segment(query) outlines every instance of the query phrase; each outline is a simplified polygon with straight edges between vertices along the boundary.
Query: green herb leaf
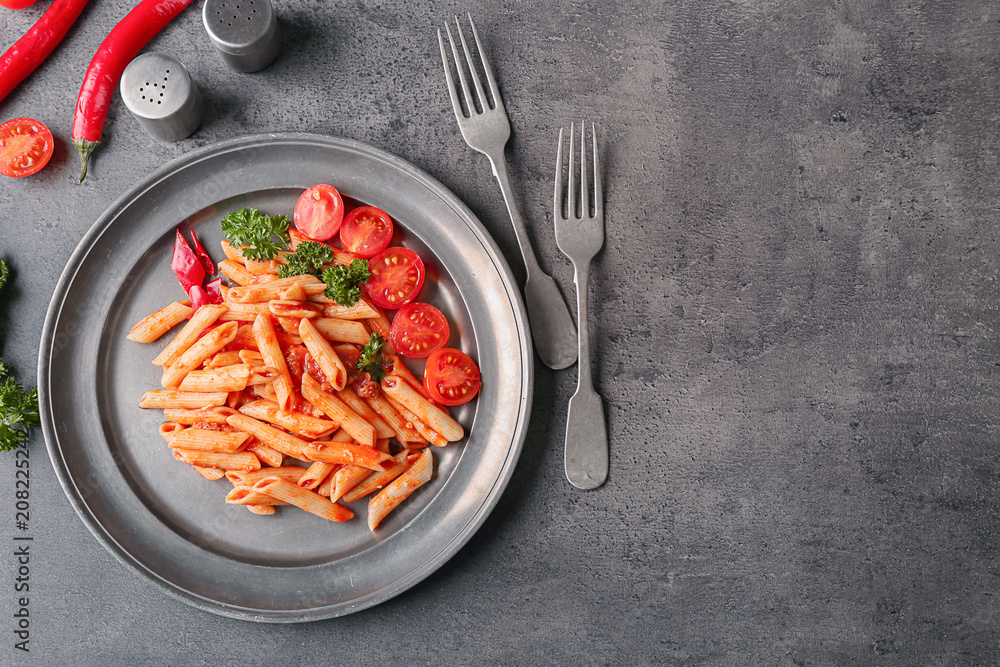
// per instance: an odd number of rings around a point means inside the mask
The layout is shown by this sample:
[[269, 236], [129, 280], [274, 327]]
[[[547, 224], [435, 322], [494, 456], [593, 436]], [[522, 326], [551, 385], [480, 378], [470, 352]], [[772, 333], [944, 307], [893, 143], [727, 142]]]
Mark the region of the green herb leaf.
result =
[[382, 352], [384, 341], [380, 334], [376, 332], [371, 332], [368, 343], [361, 349], [361, 357], [355, 366], [360, 370], [369, 374], [375, 382], [381, 382], [385, 375], [384, 362]]
[[279, 277], [283, 278], [306, 274], [319, 276], [325, 264], [334, 262], [333, 251], [328, 245], [313, 241], [303, 241], [297, 247], [295, 253], [285, 257], [286, 265], [282, 265], [279, 269]]
[[254, 209], [245, 208], [228, 214], [221, 222], [222, 233], [236, 246], [245, 246], [242, 251], [245, 257], [260, 261], [272, 259], [289, 243], [288, 228], [290, 224], [288, 217], [283, 215], [267, 216]]
[[23, 444], [27, 439], [29, 429], [39, 425], [40, 419], [38, 403], [37, 388], [33, 388], [29, 391], [18, 385], [14, 377], [10, 375], [8, 370], [4, 364], [0, 361], [0, 451], [9, 451]]
[[0, 290], [2, 290], [8, 279], [9, 275], [9, 269], [8, 265], [3, 261], [5, 260], [0, 259]]
[[339, 305], [349, 307], [354, 305], [360, 297], [360, 284], [369, 280], [370, 276], [367, 259], [355, 259], [348, 265], [337, 265], [326, 269], [322, 275], [323, 281], [327, 284], [327, 288], [324, 292], [325, 296], [333, 300]]

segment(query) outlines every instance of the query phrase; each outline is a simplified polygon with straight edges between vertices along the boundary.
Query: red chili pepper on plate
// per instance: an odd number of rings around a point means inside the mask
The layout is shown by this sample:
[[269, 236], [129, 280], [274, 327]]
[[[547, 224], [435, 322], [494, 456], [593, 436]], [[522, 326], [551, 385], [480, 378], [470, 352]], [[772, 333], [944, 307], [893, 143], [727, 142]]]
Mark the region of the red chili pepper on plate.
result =
[[191, 234], [194, 246], [193, 250], [204, 270], [206, 275], [214, 275], [216, 272], [214, 264], [207, 252], [200, 242], [194, 231], [192, 229]]
[[81, 13], [88, 0], [56, 0], [25, 34], [12, 45], [0, 58], [0, 100], [4, 99], [12, 90], [41, 64], [60, 42]]
[[125, 68], [144, 46], [156, 35], [178, 14], [190, 4], [193, 0], [143, 0], [114, 27], [98, 48], [87, 69], [77, 102], [72, 133], [73, 142], [81, 157], [82, 172], [78, 184], [86, 177], [89, 156], [99, 143], [115, 88]]

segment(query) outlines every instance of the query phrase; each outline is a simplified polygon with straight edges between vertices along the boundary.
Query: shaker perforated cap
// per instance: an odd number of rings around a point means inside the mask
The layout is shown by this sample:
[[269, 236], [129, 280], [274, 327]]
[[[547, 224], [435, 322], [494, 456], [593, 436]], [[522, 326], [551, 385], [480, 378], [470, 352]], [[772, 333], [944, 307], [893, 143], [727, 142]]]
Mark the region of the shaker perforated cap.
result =
[[238, 71], [251, 72], [261, 70], [273, 62], [277, 56], [280, 48], [280, 34], [275, 13], [269, 0], [206, 0], [203, 9], [203, 22], [208, 35], [225, 62]]
[[165, 53], [153, 52], [140, 55], [132, 60], [123, 73], [120, 82], [120, 91], [126, 106], [139, 121], [147, 132], [154, 137], [166, 141], [176, 141], [191, 135], [200, 124], [202, 117], [202, 97], [185, 67], [175, 58]]

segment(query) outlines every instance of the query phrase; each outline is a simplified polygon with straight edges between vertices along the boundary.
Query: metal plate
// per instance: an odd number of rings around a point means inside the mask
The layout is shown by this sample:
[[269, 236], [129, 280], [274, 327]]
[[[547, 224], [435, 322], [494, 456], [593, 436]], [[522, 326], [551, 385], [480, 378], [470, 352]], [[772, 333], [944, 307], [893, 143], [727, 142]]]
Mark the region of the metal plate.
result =
[[[100, 216], [68, 262], [51, 301], [42, 336], [38, 376], [43, 429], [49, 454], [65, 492], [88, 528], [111, 553], [172, 596], [201, 609], [231, 617], [272, 622], [295, 622], [343, 615], [375, 605], [411, 587], [437, 569], [467, 541], [488, 515], [508, 482], [525, 437], [531, 399], [533, 358], [523, 304], [509, 269], [491, 238], [467, 208], [437, 181], [402, 160], [359, 142], [305, 134], [270, 134], [232, 140], [200, 149], [173, 161], [140, 182]], [[339, 525], [291, 508], [280, 508], [275, 516], [262, 517], [223, 502], [228, 482], [208, 482], [174, 459], [157, 431], [163, 412], [136, 407], [142, 392], [159, 386], [160, 369], [149, 363], [172, 336], [145, 346], [124, 339], [131, 325], [150, 312], [183, 296], [169, 267], [175, 226], [194, 230], [213, 256], [221, 257], [219, 220], [229, 211], [251, 205], [269, 214], [290, 214], [299, 192], [315, 183], [331, 183], [346, 195], [384, 209], [404, 227], [394, 240], [415, 250], [425, 259], [429, 275], [421, 296], [447, 313], [453, 329], [449, 345], [463, 349], [479, 362], [484, 380], [481, 396], [453, 413], [466, 428], [466, 440], [434, 451], [435, 475], [373, 533], [367, 530], [365, 501], [351, 504], [357, 518]]]

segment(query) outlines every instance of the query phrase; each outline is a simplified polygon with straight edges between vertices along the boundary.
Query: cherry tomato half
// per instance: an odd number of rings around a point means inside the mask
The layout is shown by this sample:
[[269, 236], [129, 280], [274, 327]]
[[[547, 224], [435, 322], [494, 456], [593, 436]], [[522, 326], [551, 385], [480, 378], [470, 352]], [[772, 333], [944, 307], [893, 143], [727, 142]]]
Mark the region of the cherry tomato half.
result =
[[338, 191], [332, 186], [327, 184], [317, 184], [304, 191], [297, 201], [294, 210], [293, 222], [296, 229], [311, 240], [324, 241], [333, 237], [340, 229], [344, 216], [344, 206], [342, 198]]
[[481, 377], [479, 368], [469, 356], [459, 350], [451, 348], [443, 348], [428, 356], [424, 372], [424, 386], [434, 401], [445, 405], [454, 406], [468, 402], [477, 394], [481, 386]]
[[414, 300], [422, 287], [425, 276], [425, 267], [419, 256], [407, 248], [394, 246], [388, 248], [368, 261], [368, 267], [371, 275], [366, 285], [368, 291], [373, 301], [382, 308], [397, 309]]
[[446, 318], [436, 307], [425, 303], [409, 303], [398, 310], [393, 318], [390, 330], [390, 339], [397, 352], [405, 357], [418, 358], [426, 357], [441, 348], [446, 344], [450, 334], [450, 329]]
[[23, 177], [31, 175], [39, 171], [47, 164], [53, 153], [54, 145], [53, 135], [45, 125], [38, 121], [28, 118], [15, 118], [0, 124], [0, 173], [12, 177]]
[[340, 232], [340, 239], [342, 247], [353, 255], [362, 258], [370, 258], [387, 248], [393, 235], [393, 224], [389, 215], [377, 207], [366, 206], [353, 209], [345, 217]]
[[0, 0], [0, 6], [5, 7], [3, 8], [18, 10], [23, 9], [33, 4], [38, 0]]

